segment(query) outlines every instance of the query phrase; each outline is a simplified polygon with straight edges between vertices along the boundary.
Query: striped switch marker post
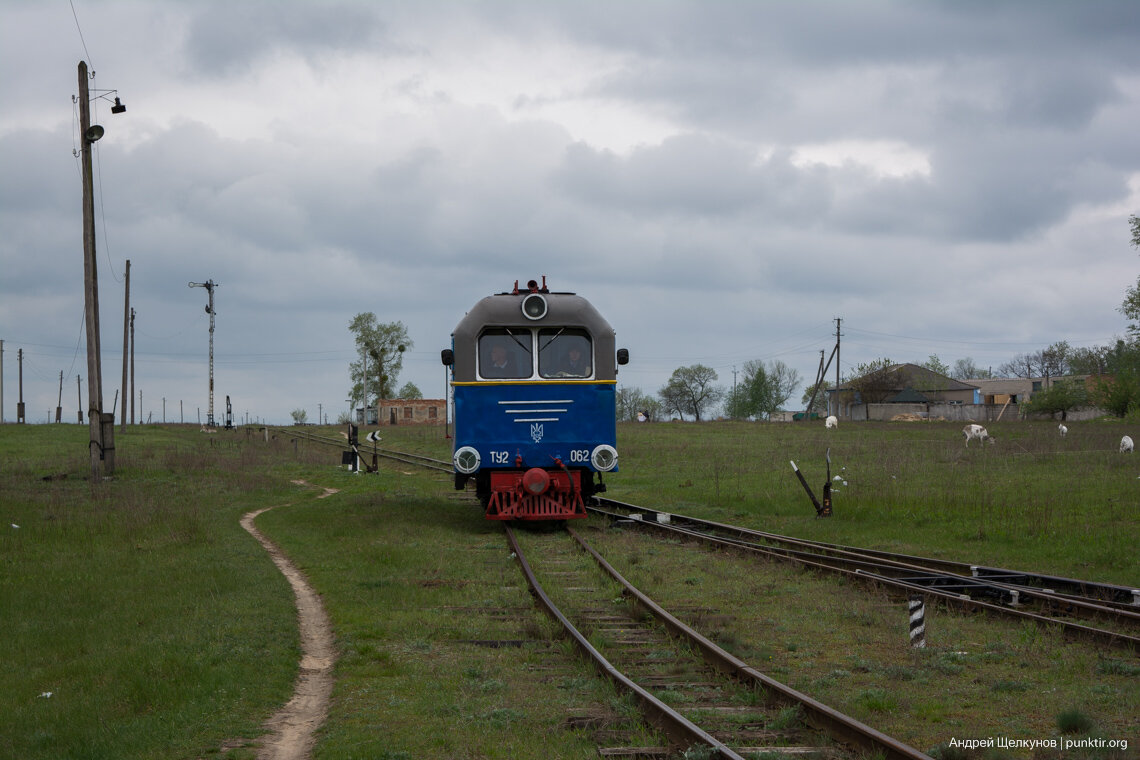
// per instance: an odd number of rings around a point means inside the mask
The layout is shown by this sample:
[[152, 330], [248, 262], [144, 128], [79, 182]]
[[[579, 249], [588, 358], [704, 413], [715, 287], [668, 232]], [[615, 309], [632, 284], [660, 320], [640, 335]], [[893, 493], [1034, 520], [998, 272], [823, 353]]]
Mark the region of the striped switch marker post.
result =
[[925, 641], [924, 598], [920, 595], [915, 595], [910, 597], [908, 602], [909, 614], [909, 633], [911, 646], [914, 648], [925, 648]]

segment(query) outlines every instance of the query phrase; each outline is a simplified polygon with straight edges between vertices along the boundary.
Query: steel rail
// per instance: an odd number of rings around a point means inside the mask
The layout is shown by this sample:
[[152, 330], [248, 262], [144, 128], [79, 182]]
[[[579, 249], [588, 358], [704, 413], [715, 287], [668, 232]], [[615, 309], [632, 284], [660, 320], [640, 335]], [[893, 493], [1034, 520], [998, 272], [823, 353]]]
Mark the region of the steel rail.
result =
[[[1084, 600], [1090, 603], [1111, 603], [1111, 607], [1126, 610], [1130, 607], [1140, 608], [1140, 589], [1124, 586], [1002, 568], [996, 568], [960, 562], [808, 540], [691, 517], [637, 506], [611, 499], [599, 498], [598, 503], [607, 503], [620, 508], [670, 516], [693, 524], [704, 525], [730, 533], [757, 537], [777, 543], [849, 554], [854, 556], [879, 558], [928, 571], [937, 570], [997, 586], [1003, 584], [1008, 587], [1043, 600], [1058, 599]], [[1024, 579], [1023, 583], [1013, 583], [1013, 579]], [[1071, 593], [1074, 589], [1087, 591]]]
[[683, 747], [699, 744], [710, 747], [720, 757], [732, 760], [745, 760], [741, 756], [624, 675], [601, 654], [558, 608], [545, 592], [533, 572], [509, 525], [504, 524], [508, 542], [533, 594], [547, 613], [560, 623], [582, 651], [593, 661], [598, 669], [622, 688], [631, 692], [638, 701], [648, 719], [668, 736], [670, 740]]
[[[1096, 642], [1124, 648], [1134, 652], [1140, 651], [1140, 637], [1086, 625], [974, 599], [965, 594], [942, 591], [932, 587], [894, 578], [860, 567], [844, 567], [825, 556], [808, 552], [795, 552], [781, 547], [768, 547], [735, 538], [720, 537], [670, 523], [636, 519], [631, 522], [669, 533], [689, 536], [696, 540], [712, 543], [794, 562], [805, 567], [841, 574], [853, 579], [909, 594], [918, 592], [944, 601], [947, 605], [1004, 616], [1030, 620], [1059, 627], [1066, 633]], [[592, 509], [599, 514], [628, 519], [625, 515], [607, 512], [598, 508]], [[733, 526], [723, 526], [737, 531]], [[706, 521], [694, 520], [699, 523]]]
[[[442, 471], [453, 472], [451, 462], [422, 455], [380, 448], [374, 444], [369, 448], [367, 443], [357, 443], [360, 453], [373, 453], [381, 457], [405, 463]], [[287, 428], [270, 428], [270, 430], [312, 442], [333, 446], [343, 449], [350, 445], [346, 439], [320, 435], [302, 430], [295, 430]]]
[[812, 727], [824, 732], [839, 742], [895, 760], [930, 760], [929, 756], [766, 675], [725, 650], [665, 610], [628, 581], [572, 528], [568, 527], [568, 531], [605, 571], [647, 610], [677, 637], [687, 640], [699, 650], [709, 664], [720, 671], [749, 685], [760, 686], [782, 703], [800, 705], [804, 711], [806, 720]]

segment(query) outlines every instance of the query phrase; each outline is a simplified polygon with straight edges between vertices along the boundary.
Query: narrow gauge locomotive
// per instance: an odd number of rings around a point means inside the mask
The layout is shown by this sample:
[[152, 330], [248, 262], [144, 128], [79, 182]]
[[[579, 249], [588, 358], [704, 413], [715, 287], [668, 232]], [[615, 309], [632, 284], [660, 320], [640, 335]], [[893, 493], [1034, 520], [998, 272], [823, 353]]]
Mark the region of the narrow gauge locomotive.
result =
[[454, 448], [455, 488], [462, 491], [472, 479], [488, 520], [560, 520], [586, 516], [585, 503], [594, 493], [606, 490], [600, 474], [617, 470], [615, 399], [617, 365], [628, 363], [628, 351], [615, 349], [615, 331], [587, 300], [573, 293], [549, 291], [544, 275], [541, 286], [533, 279], [521, 290], [516, 280], [513, 290], [483, 298], [461, 320], [452, 334], [452, 348], [441, 351], [442, 362], [450, 367], [454, 407]]

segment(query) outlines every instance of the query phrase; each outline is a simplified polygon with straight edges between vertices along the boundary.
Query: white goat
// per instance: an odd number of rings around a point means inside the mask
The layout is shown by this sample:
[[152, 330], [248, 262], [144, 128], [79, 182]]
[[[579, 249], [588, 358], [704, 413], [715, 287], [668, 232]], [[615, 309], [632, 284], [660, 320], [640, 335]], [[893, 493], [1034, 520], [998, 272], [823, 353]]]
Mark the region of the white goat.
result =
[[1059, 433], [1062, 438], [1066, 437], [1068, 431], [1068, 427], [1061, 422], [1058, 427]]
[[1133, 452], [1134, 446], [1132, 438], [1126, 434], [1121, 440], [1119, 449], [1121, 453], [1129, 453]]
[[826, 418], [825, 423], [826, 429], [836, 429], [838, 424], [837, 416], [831, 415]]
[[976, 424], [969, 424], [963, 428], [963, 434], [965, 438], [965, 444], [967, 448], [971, 439], [977, 439], [980, 441], [984, 441], [988, 440], [992, 445], [996, 440], [989, 435], [987, 430], [983, 426]]

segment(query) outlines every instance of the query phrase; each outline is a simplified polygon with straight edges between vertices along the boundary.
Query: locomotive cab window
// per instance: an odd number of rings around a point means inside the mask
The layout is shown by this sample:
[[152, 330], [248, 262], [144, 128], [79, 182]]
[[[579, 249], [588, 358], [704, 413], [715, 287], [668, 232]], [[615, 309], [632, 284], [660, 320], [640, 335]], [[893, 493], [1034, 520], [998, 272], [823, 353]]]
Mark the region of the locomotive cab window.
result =
[[530, 378], [533, 371], [533, 360], [532, 333], [526, 329], [503, 328], [486, 330], [479, 338], [479, 373], [483, 378], [494, 379], [517, 379]]
[[591, 377], [593, 373], [593, 361], [592, 342], [589, 335], [585, 330], [568, 328], [541, 329], [538, 334], [538, 367], [540, 376], [544, 378], [584, 378]]

